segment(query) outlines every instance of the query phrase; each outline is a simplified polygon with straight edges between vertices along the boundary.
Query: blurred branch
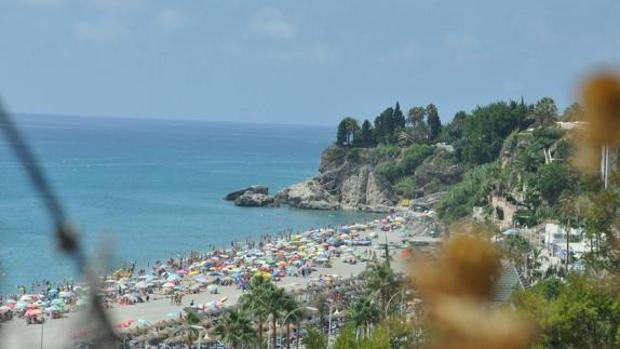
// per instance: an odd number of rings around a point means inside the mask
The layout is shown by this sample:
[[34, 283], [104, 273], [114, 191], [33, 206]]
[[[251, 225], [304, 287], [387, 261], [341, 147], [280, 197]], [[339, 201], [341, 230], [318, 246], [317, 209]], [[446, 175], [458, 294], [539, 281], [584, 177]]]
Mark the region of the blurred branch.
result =
[[67, 215], [59, 198], [54, 191], [34, 153], [20, 132], [13, 119], [0, 103], [0, 126], [18, 160], [24, 168], [31, 183], [43, 202], [48, 213], [53, 221], [56, 236], [61, 250], [72, 258], [79, 272], [83, 274], [90, 287], [90, 293], [92, 308], [92, 315], [97, 322], [98, 330], [94, 347], [104, 348], [113, 347], [116, 340], [116, 335], [98, 294], [98, 284], [96, 275], [91, 271], [87, 262], [87, 258], [79, 243], [77, 233], [68, 222]]

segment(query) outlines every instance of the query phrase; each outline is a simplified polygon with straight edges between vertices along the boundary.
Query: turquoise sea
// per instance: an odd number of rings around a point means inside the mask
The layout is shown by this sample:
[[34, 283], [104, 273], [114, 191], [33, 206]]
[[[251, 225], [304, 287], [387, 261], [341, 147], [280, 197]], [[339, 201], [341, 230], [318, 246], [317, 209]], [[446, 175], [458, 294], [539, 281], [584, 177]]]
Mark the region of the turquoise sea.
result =
[[[72, 220], [80, 229], [83, 242], [91, 253], [108, 246], [114, 257], [114, 263], [130, 260], [143, 263], [194, 250], [204, 250], [210, 245], [227, 245], [232, 241], [288, 230], [297, 230], [331, 224], [349, 223], [361, 220], [366, 216], [360, 213], [308, 211], [285, 208], [239, 208], [221, 199], [227, 192], [252, 184], [266, 184], [272, 192], [316, 174], [320, 153], [334, 138], [335, 128], [328, 127], [108, 118], [52, 116], [18, 116], [17, 120], [47, 172], [51, 181], [67, 207]], [[0, 279], [0, 291], [14, 291], [16, 285], [44, 279], [61, 280], [75, 275], [70, 261], [57, 251], [50, 222], [39, 201], [26, 179], [24, 172], [7, 146], [6, 139], [0, 136], [0, 266], [3, 275]]]

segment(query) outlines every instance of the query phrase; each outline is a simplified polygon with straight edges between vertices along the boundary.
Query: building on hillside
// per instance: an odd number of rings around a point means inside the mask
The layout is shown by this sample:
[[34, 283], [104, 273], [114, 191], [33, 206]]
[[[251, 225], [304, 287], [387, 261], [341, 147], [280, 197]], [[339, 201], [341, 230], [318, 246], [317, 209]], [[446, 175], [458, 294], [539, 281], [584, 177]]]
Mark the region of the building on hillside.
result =
[[[567, 236], [566, 229], [560, 225], [555, 223], [545, 223], [544, 240], [545, 248], [550, 252], [551, 256], [563, 258], [567, 252]], [[573, 228], [569, 229], [570, 236], [568, 246], [569, 252], [579, 259], [582, 255], [590, 250], [590, 245], [587, 239], [583, 239], [583, 229], [579, 228]]]

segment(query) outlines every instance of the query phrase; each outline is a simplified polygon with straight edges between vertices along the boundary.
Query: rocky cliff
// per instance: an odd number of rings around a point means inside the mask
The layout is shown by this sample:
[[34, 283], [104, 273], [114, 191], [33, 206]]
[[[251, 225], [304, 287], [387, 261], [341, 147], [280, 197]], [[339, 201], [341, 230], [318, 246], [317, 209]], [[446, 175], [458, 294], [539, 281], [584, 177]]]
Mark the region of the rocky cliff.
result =
[[318, 175], [312, 178], [284, 189], [275, 196], [277, 201], [297, 208], [335, 210], [337, 209], [373, 211], [384, 212], [397, 203], [398, 198], [393, 191], [391, 183], [377, 172], [377, 164], [381, 159], [376, 148], [360, 149], [347, 149], [336, 146], [332, 146], [323, 151]]

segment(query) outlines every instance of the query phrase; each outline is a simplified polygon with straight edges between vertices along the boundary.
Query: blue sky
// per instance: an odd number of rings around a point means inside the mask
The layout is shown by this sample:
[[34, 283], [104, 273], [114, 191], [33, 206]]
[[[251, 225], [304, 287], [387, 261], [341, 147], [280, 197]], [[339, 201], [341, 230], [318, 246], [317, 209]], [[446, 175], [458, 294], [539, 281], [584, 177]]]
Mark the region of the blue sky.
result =
[[562, 108], [574, 99], [576, 87], [585, 74], [602, 67], [615, 67], [620, 61], [620, 0], [454, 1], [341, 1], [133, 0], [1, 0], [0, 5], [0, 94], [10, 110], [15, 112], [310, 124], [334, 124], [342, 117], [374, 118], [381, 110], [399, 100], [403, 108], [435, 102], [443, 120], [450, 120], [456, 111], [500, 99], [525, 97], [529, 101], [552, 95]]

